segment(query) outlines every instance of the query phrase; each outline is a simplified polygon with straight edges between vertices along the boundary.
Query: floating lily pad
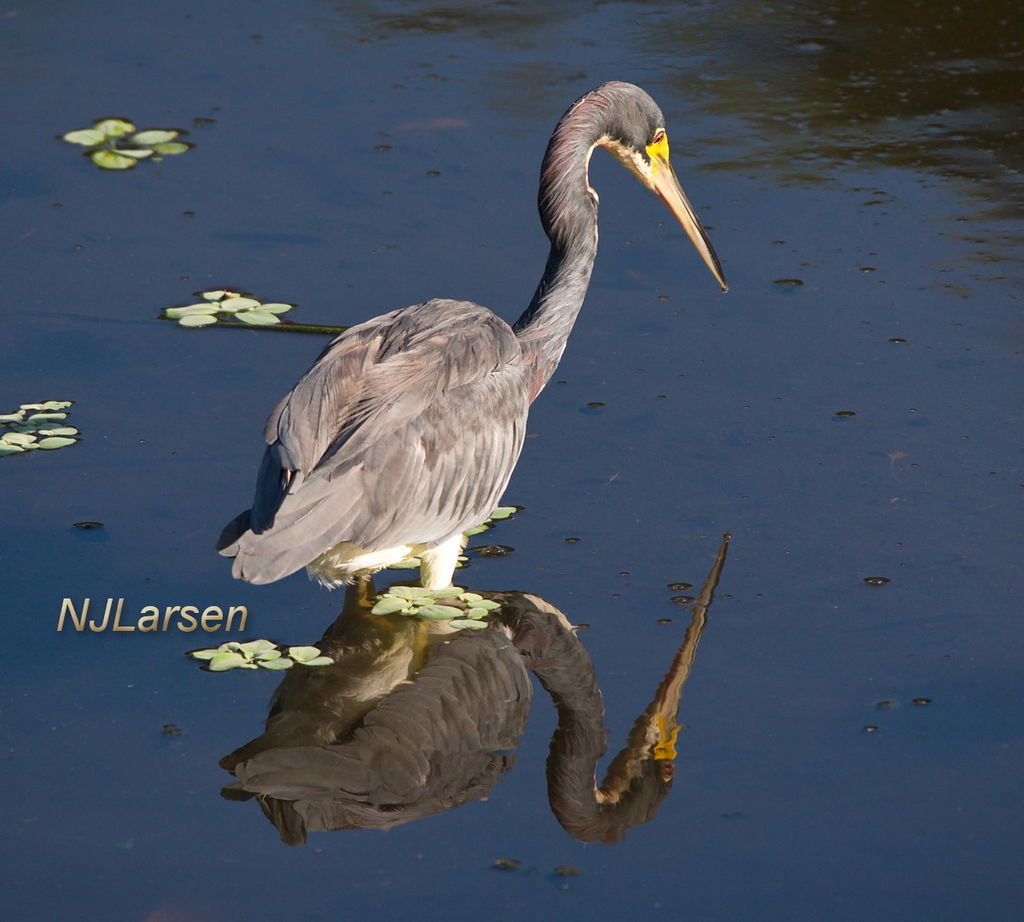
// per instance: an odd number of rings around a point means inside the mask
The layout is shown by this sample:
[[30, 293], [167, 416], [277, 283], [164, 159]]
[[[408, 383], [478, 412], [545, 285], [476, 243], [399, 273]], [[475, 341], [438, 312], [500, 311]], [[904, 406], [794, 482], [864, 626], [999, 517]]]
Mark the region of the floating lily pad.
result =
[[193, 145], [176, 140], [184, 132], [173, 129], [148, 129], [137, 133], [134, 124], [126, 120], [114, 118], [97, 120], [91, 128], [70, 131], [61, 136], [63, 140], [88, 148], [84, 152], [95, 165], [105, 170], [125, 170], [133, 168], [137, 161], [147, 159], [157, 161], [166, 155], [183, 153]]
[[164, 312], [165, 316], [171, 319], [179, 319], [183, 317], [198, 314], [202, 314], [211, 315], [216, 313], [219, 309], [217, 305], [209, 302], [203, 302], [180, 307], [167, 308]]
[[173, 130], [150, 129], [136, 133], [130, 138], [131, 143], [145, 147], [151, 147], [171, 141], [179, 135], [179, 131]]
[[63, 140], [72, 143], [91, 147], [99, 145], [103, 143], [106, 137], [103, 132], [94, 128], [89, 129], [81, 129], [72, 131], [63, 135]]
[[463, 617], [464, 611], [449, 605], [431, 604], [420, 606], [415, 613], [420, 617], [430, 620], [448, 620]]
[[319, 648], [311, 646], [299, 646], [288, 648], [286, 654], [281, 647], [268, 640], [259, 639], [243, 643], [232, 641], [221, 644], [218, 648], [191, 651], [189, 655], [198, 660], [207, 662], [209, 670], [219, 672], [239, 668], [254, 669], [263, 668], [275, 671], [288, 669], [298, 664], [316, 667], [333, 663], [333, 658], [321, 655]]
[[181, 154], [188, 151], [193, 146], [185, 142], [173, 141], [155, 144], [153, 150], [155, 154], [160, 156]]
[[241, 311], [236, 314], [237, 319], [243, 322], [253, 325], [262, 325], [267, 326], [277, 324], [281, 322], [280, 318], [274, 314], [257, 309], [250, 309]]
[[135, 125], [129, 121], [115, 118], [101, 120], [94, 123], [94, 129], [101, 132], [104, 136], [108, 137], [119, 138], [135, 131]]
[[0, 414], [0, 455], [18, 454], [37, 449], [55, 450], [74, 443], [79, 433], [77, 428], [65, 425], [67, 414], [64, 410], [71, 405], [71, 401], [47, 401], [40, 403], [22, 404], [19, 409], [10, 413]]
[[43, 450], [52, 450], [64, 447], [71, 444], [74, 444], [75, 440], [71, 438], [55, 436], [50, 436], [39, 441], [38, 447]]
[[180, 325], [187, 328], [193, 328], [206, 326], [217, 323], [216, 317], [209, 314], [200, 314], [198, 313], [182, 317], [179, 321]]
[[213, 656], [209, 661], [209, 669], [212, 671], [224, 671], [241, 666], [245, 663], [246, 658], [240, 653], [236, 651], [222, 651]]
[[372, 607], [371, 613], [377, 615], [385, 615], [395, 613], [404, 610], [407, 606], [407, 601], [399, 598], [383, 598]]
[[450, 626], [461, 629], [473, 629], [477, 630], [481, 629], [485, 629], [489, 626], [486, 622], [478, 620], [460, 619], [453, 619], [449, 621]]
[[[218, 322], [241, 324], [249, 326], [272, 326], [281, 323], [279, 315], [290, 310], [295, 306], [276, 301], [265, 305], [256, 298], [226, 289], [197, 292], [196, 296], [203, 298], [202, 302], [166, 308], [162, 312], [162, 318], [177, 320], [181, 326], [192, 327], [208, 326]], [[190, 317], [205, 317], [205, 320], [191, 320]]]
[[307, 660], [311, 660], [319, 656], [320, 652], [319, 648], [312, 646], [291, 646], [287, 651], [289, 656], [296, 662], [303, 662]]
[[90, 155], [93, 162], [102, 169], [113, 170], [119, 170], [130, 169], [134, 167], [136, 163], [135, 159], [110, 150], [103, 149], [95, 151]]
[[260, 306], [261, 302], [255, 298], [235, 295], [236, 296], [224, 297], [218, 304], [218, 309], [222, 311], [231, 312], [235, 312], [241, 310]]

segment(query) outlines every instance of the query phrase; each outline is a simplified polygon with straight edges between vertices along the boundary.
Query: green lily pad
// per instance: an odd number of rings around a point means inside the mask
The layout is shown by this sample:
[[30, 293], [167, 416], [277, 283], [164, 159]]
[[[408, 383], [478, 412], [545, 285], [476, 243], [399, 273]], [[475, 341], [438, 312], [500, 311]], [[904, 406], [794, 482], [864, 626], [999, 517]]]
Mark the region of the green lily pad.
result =
[[474, 603], [474, 607], [478, 607], [490, 611], [500, 607], [500, 603], [485, 599], [479, 601]]
[[7, 432], [0, 436], [0, 441], [19, 446], [23, 446], [36, 441], [37, 437], [31, 433]]
[[212, 671], [224, 671], [238, 667], [245, 664], [245, 658], [242, 654], [235, 651], [224, 651], [218, 653], [209, 660], [209, 669]]
[[216, 316], [207, 314], [197, 314], [199, 313], [181, 317], [178, 322], [180, 326], [192, 328], [205, 326], [215, 324], [217, 320]]
[[280, 314], [288, 311], [294, 308], [296, 305], [274, 302], [260, 304], [259, 310], [266, 311], [275, 314]]
[[383, 598], [371, 608], [371, 613], [377, 615], [385, 615], [404, 610], [408, 606], [408, 601], [398, 598]]
[[466, 610], [465, 615], [467, 619], [475, 620], [479, 620], [487, 616], [488, 610], [485, 608], [477, 606], [478, 607], [473, 607]]
[[202, 297], [207, 300], [212, 300], [216, 301], [229, 296], [234, 297], [239, 296], [234, 293], [227, 290], [213, 290], [200, 293]]
[[240, 310], [235, 316], [240, 320], [251, 325], [272, 325], [280, 323], [280, 318], [274, 314], [257, 309]]
[[276, 671], [279, 670], [285, 670], [291, 668], [295, 663], [291, 658], [281, 656], [280, 658], [265, 661], [261, 660], [259, 665], [263, 668]]
[[333, 664], [334, 660], [330, 657], [324, 656], [320, 656], [312, 659], [301, 662], [301, 665], [312, 667], [319, 667]]
[[429, 604], [418, 608], [416, 613], [419, 617], [431, 620], [449, 620], [455, 618], [461, 618], [464, 614], [463, 610], [452, 606], [437, 604]]
[[121, 138], [135, 131], [135, 125], [128, 121], [114, 118], [101, 120], [94, 123], [93, 128], [108, 137]]
[[60, 420], [65, 420], [68, 414], [64, 412], [41, 412], [30, 415], [25, 422], [44, 422]]
[[259, 307], [261, 302], [253, 298], [235, 295], [221, 300], [217, 305], [218, 309], [225, 311], [234, 312], [251, 308]]
[[505, 519], [517, 512], [517, 508], [514, 506], [500, 506], [493, 510], [489, 518], [494, 521], [500, 521]]
[[173, 130], [150, 129], [139, 132], [133, 135], [130, 139], [131, 143], [146, 147], [151, 147], [171, 141], [179, 135], [179, 131]]
[[14, 444], [0, 441], [0, 456], [24, 452], [25, 448]]
[[135, 166], [136, 161], [133, 157], [121, 155], [110, 150], [103, 149], [95, 151], [90, 155], [91, 160], [98, 166], [103, 169], [114, 170], [120, 170], [129, 169]]
[[248, 654], [253, 655], [277, 650], [277, 645], [266, 639], [259, 639], [243, 643], [239, 647], [240, 651]]
[[164, 311], [165, 316], [171, 319], [178, 319], [184, 316], [188, 316], [196, 314], [213, 314], [217, 312], [219, 308], [217, 304], [208, 302], [201, 302], [185, 306], [166, 308]]
[[52, 424], [44, 424], [37, 430], [40, 434], [44, 434], [48, 436], [73, 436], [81, 434], [77, 428], [68, 426], [60, 426]]
[[398, 570], [403, 570], [418, 569], [421, 563], [418, 557], [407, 557], [388, 565], [387, 569]]
[[38, 442], [38, 447], [43, 450], [52, 450], [61, 448], [75, 443], [75, 439], [64, 437], [47, 437]]
[[152, 156], [153, 154], [153, 150], [145, 148], [140, 149], [128, 148], [118, 148], [117, 152], [119, 155], [133, 158], [137, 160]]
[[294, 646], [288, 648], [287, 653], [294, 661], [301, 663], [315, 658], [320, 655], [320, 649], [314, 646]]
[[159, 143], [153, 146], [153, 152], [161, 156], [170, 155], [175, 155], [187, 152], [190, 148], [189, 144], [177, 141], [170, 141], [163, 143]]
[[213, 657], [224, 651], [217, 649], [204, 649], [200, 650], [192, 651], [189, 655], [197, 659], [207, 661], [213, 659]]
[[94, 128], [70, 131], [63, 135], [63, 140], [72, 143], [90, 147], [96, 146], [101, 144], [106, 140], [106, 135], [101, 131]]
[[411, 600], [419, 598], [433, 598], [431, 591], [423, 587], [415, 586], [393, 586], [389, 589], [387, 594], [397, 598]]
[[26, 404], [21, 405], [19, 409], [26, 410], [43, 411], [58, 410], [62, 410], [72, 406], [73, 401], [56, 401], [50, 400], [42, 403]]
[[476, 629], [474, 630], [485, 629], [488, 627], [488, 623], [479, 620], [457, 619], [453, 619], [448, 622], [453, 627], [464, 629]]

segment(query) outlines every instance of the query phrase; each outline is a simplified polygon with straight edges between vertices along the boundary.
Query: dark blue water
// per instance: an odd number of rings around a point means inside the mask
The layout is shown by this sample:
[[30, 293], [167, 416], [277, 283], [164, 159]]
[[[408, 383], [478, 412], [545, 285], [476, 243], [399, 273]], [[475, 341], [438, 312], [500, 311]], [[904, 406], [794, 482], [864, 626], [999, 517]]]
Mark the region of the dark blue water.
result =
[[[2, 11], [4, 315], [1, 413], [40, 399], [70, 399], [82, 443], [56, 452], [4, 459], [4, 706], [7, 910], [20, 919], [449, 918], [891, 920], [1014, 919], [1019, 911], [1021, 683], [1021, 237], [1020, 34], [1009, 2], [968, 18], [952, 4], [785, 5], [602, 3], [548, 9], [544, 4], [288, 3], [267, 1], [192, 5], [32, 3]], [[609, 159], [595, 156], [590, 181], [601, 192], [602, 244], [589, 298], [556, 378], [535, 405], [526, 449], [505, 499], [526, 509], [486, 538], [516, 548], [504, 558], [473, 560], [461, 583], [534, 592], [591, 628], [582, 634], [603, 691], [613, 752], [648, 702], [690, 619], [669, 583], [702, 583], [724, 531], [734, 542], [682, 702], [675, 786], [655, 818], [615, 846], [578, 844], [548, 810], [543, 769], [555, 716], [539, 688], [516, 764], [484, 801], [387, 831], [321, 833], [288, 850], [254, 805], [222, 801], [220, 757], [259, 733], [276, 677], [264, 673], [207, 675], [183, 657], [195, 635], [56, 632], [62, 599], [123, 597], [132, 613], [147, 605], [247, 605], [252, 637], [314, 642], [342, 604], [298, 575], [264, 588], [236, 582], [212, 547], [221, 526], [249, 502], [264, 416], [321, 349], [322, 338], [237, 330], [183, 330], [153, 318], [201, 289], [229, 286], [300, 305], [295, 319], [344, 325], [433, 295], [478, 300], [512, 320], [530, 298], [547, 252], [534, 207], [537, 168], [552, 124], [577, 94], [609, 78], [641, 83], [665, 109], [676, 169], [721, 255], [732, 289], [723, 296], [662, 207]], [[195, 150], [121, 174], [100, 172], [55, 136], [114, 114], [146, 127], [186, 127]], [[523, 862], [514, 872], [491, 868], [500, 857]]]

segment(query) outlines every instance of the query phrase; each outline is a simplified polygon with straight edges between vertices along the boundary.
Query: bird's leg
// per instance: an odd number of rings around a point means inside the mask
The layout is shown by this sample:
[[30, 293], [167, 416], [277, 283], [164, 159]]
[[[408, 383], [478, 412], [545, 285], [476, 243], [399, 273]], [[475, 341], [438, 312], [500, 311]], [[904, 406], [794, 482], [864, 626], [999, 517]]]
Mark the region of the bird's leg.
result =
[[421, 585], [428, 589], [435, 590], [446, 588], [452, 584], [453, 574], [457, 564], [459, 556], [467, 540], [466, 536], [459, 534], [444, 543], [421, 553], [420, 578]]

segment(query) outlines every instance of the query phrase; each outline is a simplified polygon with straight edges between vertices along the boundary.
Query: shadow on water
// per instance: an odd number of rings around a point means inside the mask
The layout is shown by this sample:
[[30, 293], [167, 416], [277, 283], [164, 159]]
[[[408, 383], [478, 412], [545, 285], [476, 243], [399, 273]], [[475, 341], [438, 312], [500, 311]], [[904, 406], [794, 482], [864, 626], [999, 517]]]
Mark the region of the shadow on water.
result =
[[679, 704], [723, 567], [730, 538], [726, 534], [699, 597], [692, 604], [692, 618], [669, 669], [599, 786], [595, 779], [597, 765], [606, 748], [603, 702], [593, 665], [573, 626], [562, 612], [540, 597], [518, 591], [479, 593], [499, 603], [485, 631], [457, 631], [443, 622], [371, 613], [374, 593], [371, 580], [347, 588], [342, 612], [316, 645], [336, 662], [318, 670], [296, 669], [287, 673], [274, 695], [264, 733], [223, 758], [220, 763], [239, 779], [221, 792], [229, 800], [255, 799], [287, 845], [305, 844], [308, 832], [390, 827], [443, 812], [484, 796], [515, 763], [514, 749], [525, 728], [533, 693], [528, 673], [533, 673], [554, 701], [559, 716], [546, 765], [550, 807], [565, 831], [580, 841], [614, 843], [630, 828], [651, 821], [674, 780]]

